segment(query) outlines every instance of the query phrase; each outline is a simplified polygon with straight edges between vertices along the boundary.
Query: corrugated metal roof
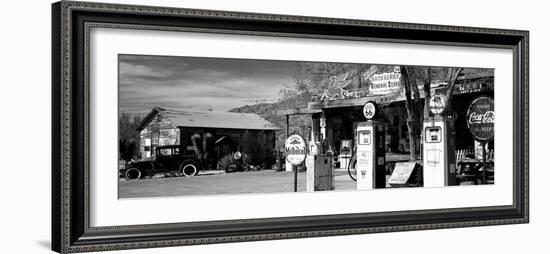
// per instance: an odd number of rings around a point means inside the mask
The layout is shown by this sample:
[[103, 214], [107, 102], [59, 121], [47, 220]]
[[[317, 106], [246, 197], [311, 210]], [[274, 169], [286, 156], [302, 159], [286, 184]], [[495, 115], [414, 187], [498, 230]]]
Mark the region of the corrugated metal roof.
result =
[[198, 111], [184, 110], [186, 111], [164, 109], [166, 110], [160, 111], [160, 113], [176, 126], [187, 127], [217, 128], [238, 129], [263, 130], [277, 130], [278, 128], [274, 126], [269, 122], [260, 116], [256, 114], [213, 111]]

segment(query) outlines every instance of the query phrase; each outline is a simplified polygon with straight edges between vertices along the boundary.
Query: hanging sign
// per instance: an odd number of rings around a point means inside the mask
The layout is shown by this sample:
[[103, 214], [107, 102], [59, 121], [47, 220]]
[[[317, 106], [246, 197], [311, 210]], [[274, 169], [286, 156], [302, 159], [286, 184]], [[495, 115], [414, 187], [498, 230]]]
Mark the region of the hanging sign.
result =
[[296, 166], [302, 164], [306, 157], [306, 144], [305, 140], [301, 136], [297, 134], [293, 134], [286, 139], [285, 144], [286, 160], [291, 164]]
[[378, 112], [376, 103], [372, 101], [369, 101], [364, 105], [363, 110], [363, 114], [367, 120], [370, 120], [374, 118]]
[[444, 95], [440, 94], [436, 94], [430, 98], [429, 105], [430, 112], [437, 115], [442, 113], [444, 110], [446, 106], [446, 98]]
[[494, 101], [492, 98], [485, 96], [481, 96], [472, 101], [468, 109], [467, 116], [467, 124], [470, 131], [475, 138], [480, 141], [488, 141], [494, 138], [494, 124], [495, 118], [494, 105]]

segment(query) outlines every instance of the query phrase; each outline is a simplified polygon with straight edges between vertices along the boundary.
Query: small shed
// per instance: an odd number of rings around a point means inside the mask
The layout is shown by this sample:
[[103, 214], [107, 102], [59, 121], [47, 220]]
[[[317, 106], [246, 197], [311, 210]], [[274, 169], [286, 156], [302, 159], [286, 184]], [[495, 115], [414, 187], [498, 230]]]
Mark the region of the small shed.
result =
[[140, 133], [140, 154], [142, 158], [150, 157], [156, 146], [171, 145], [179, 145], [192, 153], [199, 146], [206, 151], [210, 151], [214, 153], [216, 160], [221, 154], [241, 150], [252, 142], [255, 147], [261, 146], [262, 152], [269, 153], [275, 148], [275, 131], [279, 129], [257, 114], [213, 111], [173, 110], [159, 107], [155, 107], [146, 116], [139, 125], [138, 130]]

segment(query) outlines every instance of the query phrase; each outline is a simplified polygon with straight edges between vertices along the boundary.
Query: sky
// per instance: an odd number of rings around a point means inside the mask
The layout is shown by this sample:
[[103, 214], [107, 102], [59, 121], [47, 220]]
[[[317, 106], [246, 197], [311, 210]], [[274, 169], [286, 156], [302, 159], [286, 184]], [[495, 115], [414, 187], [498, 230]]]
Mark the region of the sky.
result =
[[119, 55], [119, 108], [121, 112], [144, 113], [149, 111], [156, 106], [182, 110], [188, 109], [195, 110], [204, 110], [211, 108], [216, 111], [226, 111], [234, 108], [259, 102], [276, 100], [280, 90], [287, 86], [293, 86], [295, 73], [298, 69], [299, 62], [279, 61], [193, 57], [165, 56]]

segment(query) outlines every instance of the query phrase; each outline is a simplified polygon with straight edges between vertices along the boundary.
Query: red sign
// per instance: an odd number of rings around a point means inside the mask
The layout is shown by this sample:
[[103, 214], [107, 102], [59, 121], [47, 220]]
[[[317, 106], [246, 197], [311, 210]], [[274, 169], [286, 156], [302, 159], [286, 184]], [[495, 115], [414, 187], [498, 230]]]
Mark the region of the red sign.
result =
[[472, 101], [467, 113], [467, 121], [468, 127], [470, 131], [475, 138], [480, 141], [488, 141], [494, 138], [494, 123], [495, 119], [494, 104], [494, 100], [491, 98], [486, 96], [482, 96]]

